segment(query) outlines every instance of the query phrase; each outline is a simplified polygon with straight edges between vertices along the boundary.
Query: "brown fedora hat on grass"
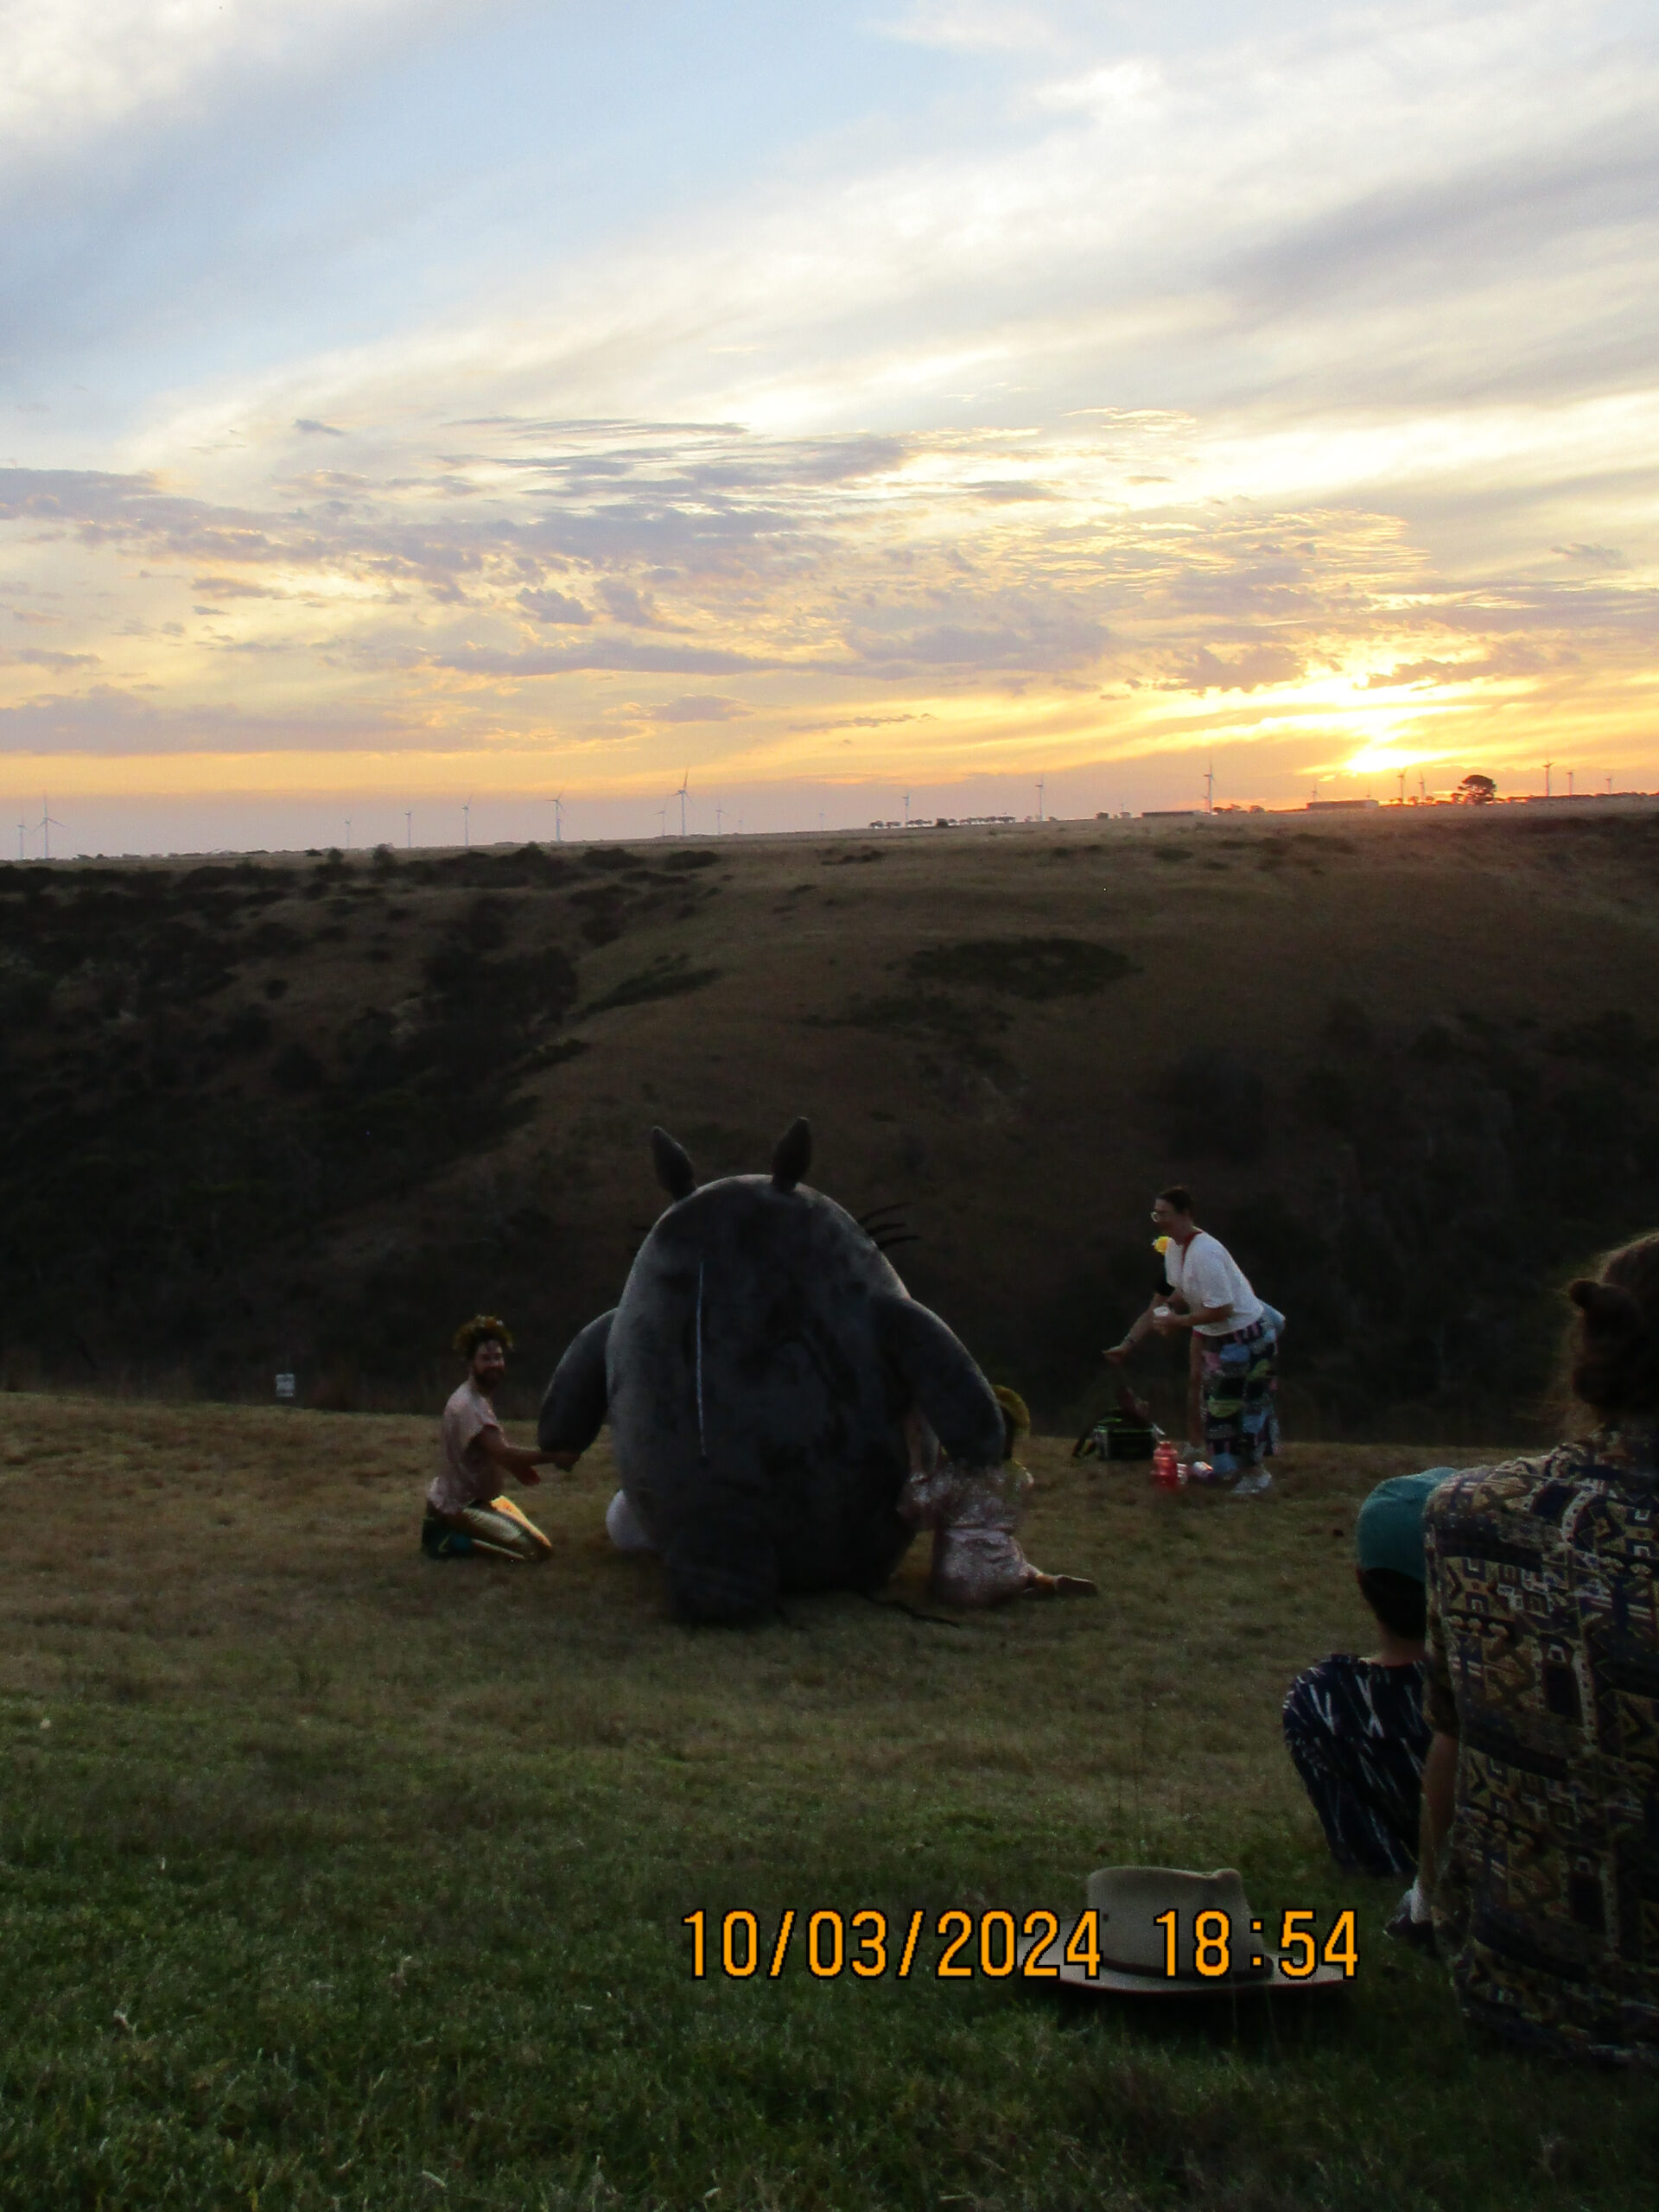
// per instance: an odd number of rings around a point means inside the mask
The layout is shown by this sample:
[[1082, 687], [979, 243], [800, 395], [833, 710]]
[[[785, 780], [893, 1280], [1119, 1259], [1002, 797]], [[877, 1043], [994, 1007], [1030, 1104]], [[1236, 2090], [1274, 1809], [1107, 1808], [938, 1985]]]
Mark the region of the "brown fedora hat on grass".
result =
[[[1277, 1930], [1251, 1912], [1241, 1875], [1231, 1868], [1207, 1873], [1160, 1867], [1128, 1866], [1099, 1869], [1087, 1880], [1087, 1908], [1096, 1916], [1097, 1968], [1063, 1954], [1087, 1950], [1087, 1943], [1062, 1934], [1046, 1954], [1063, 1985], [1092, 1993], [1165, 1996], [1199, 1996], [1258, 1990], [1302, 1990], [1341, 1986], [1350, 1975], [1345, 1968], [1321, 1958], [1317, 1931], [1311, 1926]], [[1037, 1946], [1030, 1937], [1019, 1946], [1022, 1965]], [[1294, 1938], [1282, 1945], [1271, 1940], [1275, 1931]], [[1306, 1924], [1314, 1917], [1306, 1912], [1291, 1917]]]

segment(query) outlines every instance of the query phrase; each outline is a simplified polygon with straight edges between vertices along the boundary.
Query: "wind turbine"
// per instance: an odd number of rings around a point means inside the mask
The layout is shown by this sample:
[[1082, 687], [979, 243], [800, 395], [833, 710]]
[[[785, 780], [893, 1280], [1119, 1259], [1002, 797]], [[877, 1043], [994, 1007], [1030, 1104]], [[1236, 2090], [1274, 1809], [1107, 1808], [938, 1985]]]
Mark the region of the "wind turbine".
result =
[[659, 836], [665, 838], [666, 833], [666, 802], [663, 806], [659, 807]]
[[1545, 780], [1546, 785], [1545, 796], [1548, 798], [1552, 796], [1551, 783], [1551, 772], [1554, 763], [1548, 760], [1544, 765]]
[[351, 837], [352, 822], [350, 817], [345, 817], [345, 830], [346, 833], [345, 849], [349, 852], [351, 849]]
[[556, 810], [556, 843], [563, 843], [563, 794], [562, 792], [554, 798], [552, 802]]
[[406, 849], [412, 849], [412, 810], [405, 810], [406, 832]]
[[674, 795], [679, 798], [681, 816], [681, 836], [683, 841], [686, 835], [686, 806], [689, 795], [689, 766], [683, 777], [682, 784]]
[[905, 826], [908, 828], [910, 811], [911, 793], [907, 791], [903, 796], [904, 816]]
[[722, 810], [721, 804], [716, 800], [715, 807], [716, 824], [716, 836], [721, 836], [721, 825], [722, 815]]
[[470, 841], [470, 795], [468, 801], [463, 804], [463, 841], [464, 848], [469, 848]]
[[37, 826], [41, 831], [43, 838], [43, 858], [50, 860], [49, 830], [54, 826], [62, 829], [66, 826], [49, 814], [49, 803], [43, 798], [43, 811], [41, 822]]
[[1039, 799], [1039, 810], [1038, 819], [1039, 823], [1043, 822], [1046, 785], [1046, 779], [1039, 779], [1035, 786]]
[[25, 846], [26, 829], [26, 823], [20, 819], [17, 826], [19, 842], [18, 858], [21, 862], [26, 856]]

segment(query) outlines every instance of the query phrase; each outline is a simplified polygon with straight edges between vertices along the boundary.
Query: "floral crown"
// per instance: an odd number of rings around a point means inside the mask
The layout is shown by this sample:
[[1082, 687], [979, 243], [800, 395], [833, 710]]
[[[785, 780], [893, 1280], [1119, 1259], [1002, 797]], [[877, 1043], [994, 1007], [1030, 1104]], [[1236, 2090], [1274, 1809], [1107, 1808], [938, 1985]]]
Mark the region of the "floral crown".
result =
[[471, 1318], [458, 1329], [453, 1340], [454, 1351], [471, 1359], [480, 1344], [489, 1339], [498, 1340], [505, 1350], [512, 1350], [514, 1341], [512, 1333], [499, 1318], [489, 1314], [479, 1313]]

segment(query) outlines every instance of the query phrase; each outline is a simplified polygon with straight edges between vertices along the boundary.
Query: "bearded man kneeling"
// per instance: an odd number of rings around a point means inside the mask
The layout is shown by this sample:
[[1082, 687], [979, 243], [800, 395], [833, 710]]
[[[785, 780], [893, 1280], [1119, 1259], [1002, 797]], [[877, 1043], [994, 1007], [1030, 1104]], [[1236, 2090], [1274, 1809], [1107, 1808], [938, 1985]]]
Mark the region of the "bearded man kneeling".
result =
[[454, 1349], [468, 1360], [468, 1374], [446, 1403], [442, 1427], [440, 1469], [429, 1488], [421, 1548], [429, 1557], [457, 1558], [477, 1552], [523, 1562], [539, 1562], [551, 1554], [551, 1541], [508, 1497], [498, 1493], [503, 1477], [511, 1473], [530, 1486], [539, 1484], [538, 1465], [550, 1461], [568, 1470], [576, 1455], [513, 1446], [505, 1438], [492, 1401], [505, 1374], [505, 1354], [513, 1341], [504, 1324], [493, 1316], [479, 1314], [465, 1324], [454, 1337]]

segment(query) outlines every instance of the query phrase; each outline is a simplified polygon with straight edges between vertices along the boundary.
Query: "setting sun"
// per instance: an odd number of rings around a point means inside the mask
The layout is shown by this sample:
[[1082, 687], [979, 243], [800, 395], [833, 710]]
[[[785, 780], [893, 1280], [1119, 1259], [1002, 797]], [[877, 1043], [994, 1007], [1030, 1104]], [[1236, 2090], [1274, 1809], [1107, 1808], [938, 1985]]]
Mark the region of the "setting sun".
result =
[[[1060, 811], [1193, 804], [1211, 767], [1217, 798], [1297, 804], [1314, 783], [1490, 772], [1505, 791], [1541, 788], [1547, 760], [1596, 788], [1655, 782], [1654, 518], [1650, 208], [1622, 202], [1617, 149], [1649, 111], [1654, 84], [1594, 10], [1547, 18], [1452, 7], [1446, 24], [1272, 8], [1130, 29], [1090, 10], [932, 5], [760, 30], [741, 10], [702, 11], [700, 36], [655, 3], [633, 60], [563, 18], [510, 7], [479, 22], [388, 4], [217, 10], [210, 32], [132, 0], [95, 71], [59, 18], [20, 29], [3, 178], [20, 207], [51, 203], [87, 238], [46, 287], [15, 262], [0, 505], [0, 732], [27, 850], [39, 792], [61, 792], [83, 848], [334, 842], [342, 835], [452, 841], [470, 799], [486, 836], [535, 835], [556, 792], [585, 835], [639, 834], [690, 770], [693, 825], [796, 826], [887, 815], [912, 785], [941, 810]], [[435, 104], [448, 169], [429, 176], [410, 150]], [[1580, 178], [1520, 202], [1501, 180], [1523, 149], [1526, 175]], [[557, 86], [559, 151], [550, 151], [537, 87]]]

